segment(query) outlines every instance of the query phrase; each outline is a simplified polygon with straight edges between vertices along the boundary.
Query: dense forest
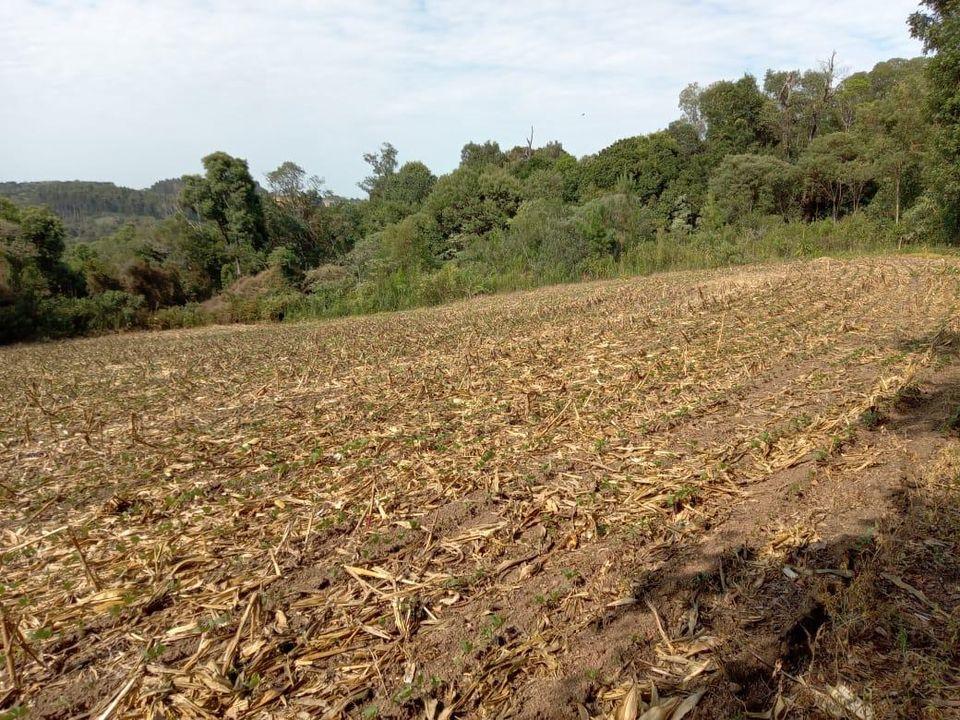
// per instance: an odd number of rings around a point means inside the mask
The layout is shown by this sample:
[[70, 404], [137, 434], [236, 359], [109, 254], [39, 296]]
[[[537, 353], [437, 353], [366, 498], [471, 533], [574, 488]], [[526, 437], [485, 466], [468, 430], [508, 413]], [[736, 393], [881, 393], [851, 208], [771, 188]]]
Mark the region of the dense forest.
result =
[[156, 181], [151, 187], [141, 190], [122, 187], [106, 182], [67, 181], [19, 182], [0, 182], [0, 197], [8, 199], [21, 206], [46, 206], [61, 218], [67, 231], [67, 241], [91, 241], [110, 234], [127, 224], [168, 218], [179, 210], [178, 199], [182, 183], [180, 179]]
[[622, 139], [593, 155], [576, 159], [557, 141], [536, 148], [531, 141], [506, 150], [493, 141], [466, 143], [457, 169], [438, 178], [420, 161], [399, 162], [398, 150], [388, 143], [364, 156], [370, 173], [359, 185], [367, 197], [358, 201], [331, 196], [319, 178], [289, 160], [257, 182], [244, 160], [217, 151], [203, 158], [204, 173], [134, 191], [103, 183], [7, 183], [0, 185], [0, 341], [53, 337], [133, 327], [173, 327], [213, 322], [291, 319], [403, 308], [503, 289], [680, 267], [699, 267], [814, 254], [960, 242], [960, 7], [954, 0], [928, 0], [909, 20], [911, 32], [924, 42], [927, 58], [883, 61], [870, 70], [842, 77], [833, 57], [808, 70], [769, 70], [761, 80], [751, 76], [684, 88], [679, 97], [680, 118], [659, 132]]

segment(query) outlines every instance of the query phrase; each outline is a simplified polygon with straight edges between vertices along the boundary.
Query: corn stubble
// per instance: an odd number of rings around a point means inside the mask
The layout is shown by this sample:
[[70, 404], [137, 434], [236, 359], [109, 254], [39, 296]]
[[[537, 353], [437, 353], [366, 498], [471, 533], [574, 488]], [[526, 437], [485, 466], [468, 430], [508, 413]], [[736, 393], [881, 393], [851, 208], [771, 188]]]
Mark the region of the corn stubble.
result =
[[[937, 360], [930, 340], [954, 329], [960, 278], [952, 260], [877, 258], [658, 276], [483, 298], [433, 309], [313, 324], [233, 327], [107, 337], [0, 349], [0, 537], [4, 659], [0, 708], [30, 707], [37, 718], [85, 713], [94, 718], [506, 717], [532, 715], [554, 706], [556, 715], [621, 719], [693, 717], [709, 689], [723, 680], [721, 638], [693, 608], [678, 619], [637, 579], [666, 568], [779, 471], [851, 457], [866, 468], [871, 458], [849, 440], [860, 417]], [[785, 546], [811, 540], [816, 528], [781, 525]], [[574, 677], [586, 690], [567, 699], [558, 688]], [[766, 716], [775, 718], [789, 700], [786, 691], [771, 701]], [[623, 634], [635, 617], [650, 633]]]

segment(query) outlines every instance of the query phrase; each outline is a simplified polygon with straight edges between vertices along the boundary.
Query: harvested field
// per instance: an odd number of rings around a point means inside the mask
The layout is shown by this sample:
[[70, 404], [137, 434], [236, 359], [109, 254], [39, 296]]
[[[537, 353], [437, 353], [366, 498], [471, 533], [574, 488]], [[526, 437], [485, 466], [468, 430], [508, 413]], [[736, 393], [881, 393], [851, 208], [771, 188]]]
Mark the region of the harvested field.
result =
[[492, 297], [426, 310], [313, 324], [211, 328], [0, 349], [0, 537], [4, 659], [0, 709], [26, 708], [31, 718], [496, 718], [959, 717], [960, 525], [956, 428], [960, 425], [960, 262], [939, 258], [881, 258], [677, 274]]

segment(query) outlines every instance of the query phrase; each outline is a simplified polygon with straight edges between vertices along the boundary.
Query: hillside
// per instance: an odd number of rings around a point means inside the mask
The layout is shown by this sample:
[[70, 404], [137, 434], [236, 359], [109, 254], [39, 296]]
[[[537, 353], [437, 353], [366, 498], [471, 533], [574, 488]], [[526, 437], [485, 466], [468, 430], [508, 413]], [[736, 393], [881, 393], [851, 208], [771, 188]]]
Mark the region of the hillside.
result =
[[46, 206], [62, 218], [72, 239], [89, 241], [110, 235], [125, 223], [153, 219], [162, 219], [174, 213], [181, 184], [180, 179], [161, 180], [146, 189], [132, 189], [108, 182], [69, 181], [16, 182], [0, 182], [0, 197], [8, 198], [20, 206]]
[[960, 600], [957, 410], [960, 405], [960, 265], [954, 259], [884, 257], [663, 275], [495, 296], [422, 310], [315, 323], [219, 327], [0, 348], [0, 514], [8, 668], [0, 689], [0, 708], [29, 707], [29, 717], [360, 718], [609, 718], [832, 717], [952, 717], [960, 703], [955, 677]]

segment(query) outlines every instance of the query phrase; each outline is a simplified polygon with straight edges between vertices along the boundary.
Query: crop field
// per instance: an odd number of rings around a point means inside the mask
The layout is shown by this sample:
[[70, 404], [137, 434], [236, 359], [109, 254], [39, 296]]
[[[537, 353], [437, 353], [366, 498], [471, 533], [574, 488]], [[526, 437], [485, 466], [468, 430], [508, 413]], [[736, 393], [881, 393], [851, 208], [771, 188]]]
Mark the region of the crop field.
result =
[[950, 258], [888, 258], [828, 260], [567, 286], [485, 298], [424, 310], [307, 324], [240, 326], [126, 335], [0, 349], [0, 717], [41, 718], [655, 718], [960, 717], [960, 497], [956, 432], [960, 424], [960, 263]]

